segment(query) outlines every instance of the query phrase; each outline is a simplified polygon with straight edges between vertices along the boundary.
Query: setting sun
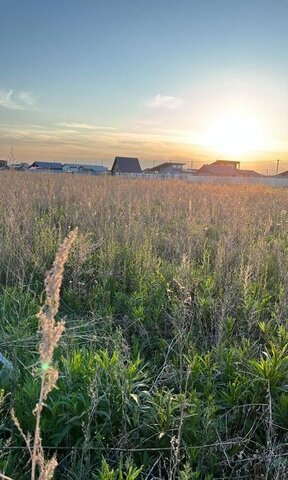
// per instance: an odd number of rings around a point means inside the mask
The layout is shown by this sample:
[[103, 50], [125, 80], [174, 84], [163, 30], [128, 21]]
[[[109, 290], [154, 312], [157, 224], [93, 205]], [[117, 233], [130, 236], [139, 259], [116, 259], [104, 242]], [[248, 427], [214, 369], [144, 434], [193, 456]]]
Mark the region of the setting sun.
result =
[[227, 155], [234, 156], [252, 153], [265, 148], [266, 144], [264, 133], [260, 122], [259, 122], [251, 116], [236, 112], [229, 112], [219, 118], [216, 122], [211, 125], [205, 133], [203, 141], [207, 147], [213, 149], [219, 153]]

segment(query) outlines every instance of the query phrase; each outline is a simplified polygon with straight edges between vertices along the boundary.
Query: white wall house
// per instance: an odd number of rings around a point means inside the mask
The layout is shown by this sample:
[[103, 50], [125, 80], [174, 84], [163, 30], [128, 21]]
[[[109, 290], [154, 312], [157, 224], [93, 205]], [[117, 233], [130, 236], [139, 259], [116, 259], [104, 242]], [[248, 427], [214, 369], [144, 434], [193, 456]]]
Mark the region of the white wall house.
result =
[[107, 172], [108, 172], [108, 168], [104, 166], [100, 165], [84, 164], [64, 164], [63, 167], [63, 173], [69, 173], [84, 174], [101, 175]]

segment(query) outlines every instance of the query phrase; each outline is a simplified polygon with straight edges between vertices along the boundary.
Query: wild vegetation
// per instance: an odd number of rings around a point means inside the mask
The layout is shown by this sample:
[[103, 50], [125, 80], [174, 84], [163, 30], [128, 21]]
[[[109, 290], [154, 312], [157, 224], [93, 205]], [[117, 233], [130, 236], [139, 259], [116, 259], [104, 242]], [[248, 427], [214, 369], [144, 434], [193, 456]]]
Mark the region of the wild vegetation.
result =
[[13, 364], [13, 372], [1, 370], [0, 419], [0, 472], [7, 477], [24, 480], [31, 478], [31, 463], [27, 445], [11, 417], [12, 407], [24, 432], [34, 432], [36, 419], [32, 412], [40, 396], [38, 311], [45, 299], [44, 280], [46, 271], [51, 268], [57, 249], [65, 237], [77, 226], [79, 230], [66, 265], [62, 287], [59, 318], [65, 318], [66, 328], [54, 353], [54, 363], [59, 373], [57, 388], [51, 392], [41, 413], [42, 446], [46, 459], [57, 453], [58, 465], [54, 479], [73, 480], [137, 480], [287, 479], [288, 412], [288, 190], [246, 186], [189, 185], [183, 182], [1, 172], [0, 207], [0, 309], [0, 352]]

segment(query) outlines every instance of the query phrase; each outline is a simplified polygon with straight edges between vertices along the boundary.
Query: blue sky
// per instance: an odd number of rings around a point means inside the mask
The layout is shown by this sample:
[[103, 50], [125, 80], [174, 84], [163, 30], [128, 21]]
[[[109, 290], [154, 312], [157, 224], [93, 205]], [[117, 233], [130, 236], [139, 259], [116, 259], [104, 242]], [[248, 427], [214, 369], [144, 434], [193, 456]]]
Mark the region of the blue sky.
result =
[[[247, 118], [247, 125], [257, 125], [257, 133], [261, 128], [261, 141], [241, 153], [244, 161], [257, 159], [262, 162], [272, 161], [279, 156], [283, 162], [288, 161], [288, 60], [288, 4], [287, 0], [241, 0], [195, 1], [189, 0], [82, 0], [50, 0], [45, 2], [38, 0], [1, 0], [0, 99], [0, 155], [5, 157], [11, 144], [21, 159], [81, 160], [86, 161], [102, 160], [109, 163], [116, 154], [134, 154], [148, 162], [173, 158], [203, 163], [205, 159], [212, 159], [226, 151], [223, 144], [213, 145], [211, 132], [219, 132], [219, 124], [225, 129], [224, 117], [233, 118], [236, 129]], [[240, 141], [247, 142], [245, 127]]]

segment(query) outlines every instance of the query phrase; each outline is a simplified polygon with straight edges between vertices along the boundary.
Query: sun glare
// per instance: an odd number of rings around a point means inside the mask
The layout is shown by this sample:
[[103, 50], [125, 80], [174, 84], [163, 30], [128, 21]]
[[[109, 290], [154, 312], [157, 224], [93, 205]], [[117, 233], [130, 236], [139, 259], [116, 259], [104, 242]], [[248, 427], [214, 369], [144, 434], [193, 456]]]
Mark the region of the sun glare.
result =
[[219, 118], [216, 123], [209, 128], [204, 135], [203, 143], [208, 147], [216, 151], [220, 154], [235, 156], [252, 153], [258, 150], [265, 148], [265, 140], [263, 130], [260, 123], [250, 116], [234, 112], [232, 113], [226, 114]]

